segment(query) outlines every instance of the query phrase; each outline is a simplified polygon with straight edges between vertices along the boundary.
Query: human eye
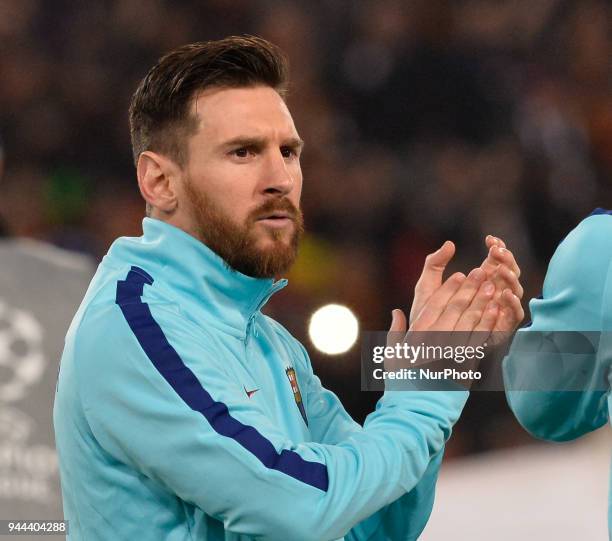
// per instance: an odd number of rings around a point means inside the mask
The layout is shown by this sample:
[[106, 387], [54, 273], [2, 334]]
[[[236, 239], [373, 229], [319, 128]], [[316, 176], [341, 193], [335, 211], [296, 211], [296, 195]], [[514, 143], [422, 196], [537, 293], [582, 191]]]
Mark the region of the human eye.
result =
[[280, 148], [281, 155], [285, 158], [289, 158], [298, 157], [298, 155], [297, 151], [295, 147], [288, 146], [284, 146]]
[[253, 152], [247, 147], [240, 147], [231, 151], [230, 154], [236, 157], [241, 158], [246, 158]]

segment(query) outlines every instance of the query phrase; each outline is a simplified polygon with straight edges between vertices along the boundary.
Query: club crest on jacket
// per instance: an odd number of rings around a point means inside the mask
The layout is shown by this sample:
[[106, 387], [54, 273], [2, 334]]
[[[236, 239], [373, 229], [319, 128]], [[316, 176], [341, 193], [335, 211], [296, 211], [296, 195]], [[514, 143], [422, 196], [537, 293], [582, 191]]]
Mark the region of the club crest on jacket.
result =
[[300, 390], [299, 388], [295, 371], [293, 367], [289, 367], [285, 370], [290, 383], [293, 393], [296, 404], [307, 426], [308, 426], [308, 422]]

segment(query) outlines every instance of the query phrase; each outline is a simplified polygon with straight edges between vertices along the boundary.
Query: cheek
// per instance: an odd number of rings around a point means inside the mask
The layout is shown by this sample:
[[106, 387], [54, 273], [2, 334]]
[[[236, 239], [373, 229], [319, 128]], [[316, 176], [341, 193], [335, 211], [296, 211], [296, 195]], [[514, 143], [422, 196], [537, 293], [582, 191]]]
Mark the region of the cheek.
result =
[[250, 179], [246, 171], [232, 164], [222, 163], [214, 166], [210, 164], [193, 177], [202, 193], [211, 204], [225, 215], [230, 217], [236, 222], [243, 222], [248, 213], [253, 196]]
[[303, 175], [299, 163], [295, 165], [295, 170], [293, 174], [294, 182], [294, 186], [292, 191], [291, 198], [298, 203], [299, 203], [301, 196], [303, 181]]
[[299, 181], [296, 181], [295, 192], [294, 199], [295, 197], [295, 203], [298, 208], [299, 208], [300, 204], [302, 189], [302, 178], [300, 177]]
[[222, 196], [217, 198], [217, 205], [224, 215], [231, 219], [235, 224], [244, 224], [251, 209], [248, 199], [244, 199], [244, 194], [237, 193], [234, 191], [227, 191], [223, 192]]

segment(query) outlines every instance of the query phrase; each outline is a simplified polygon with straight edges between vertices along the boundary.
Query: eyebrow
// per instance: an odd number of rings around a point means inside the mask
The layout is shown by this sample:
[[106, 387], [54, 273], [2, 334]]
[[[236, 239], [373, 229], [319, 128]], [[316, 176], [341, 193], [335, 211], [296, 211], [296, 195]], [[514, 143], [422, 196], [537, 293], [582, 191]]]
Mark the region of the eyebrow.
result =
[[[221, 148], [240, 147], [250, 147], [261, 148], [265, 147], [268, 141], [267, 139], [262, 137], [242, 136], [238, 136], [221, 144]], [[297, 149], [302, 149], [304, 146], [304, 141], [298, 137], [291, 137], [283, 142], [282, 146], [286, 146]]]

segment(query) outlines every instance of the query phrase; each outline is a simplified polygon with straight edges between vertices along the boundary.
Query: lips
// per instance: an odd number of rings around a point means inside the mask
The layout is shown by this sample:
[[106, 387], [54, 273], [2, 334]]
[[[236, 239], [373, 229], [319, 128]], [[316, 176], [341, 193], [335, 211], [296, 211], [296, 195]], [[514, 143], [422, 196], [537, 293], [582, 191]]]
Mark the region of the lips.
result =
[[262, 220], [273, 219], [271, 220], [280, 219], [288, 219], [292, 220], [294, 219], [291, 213], [284, 211], [276, 211], [272, 213], [263, 216], [258, 220]]
[[258, 208], [252, 214], [251, 223], [255, 223], [259, 222], [268, 227], [286, 227], [292, 224], [300, 226], [301, 220], [301, 212], [287, 199], [276, 200], [271, 198]]
[[256, 221], [261, 224], [265, 227], [275, 229], [284, 229], [291, 226], [295, 224], [295, 219], [291, 213], [286, 211], [273, 211], [275, 212], [267, 213]]

